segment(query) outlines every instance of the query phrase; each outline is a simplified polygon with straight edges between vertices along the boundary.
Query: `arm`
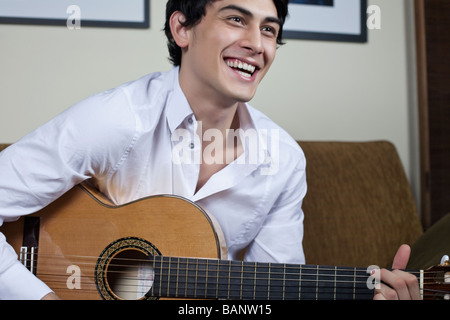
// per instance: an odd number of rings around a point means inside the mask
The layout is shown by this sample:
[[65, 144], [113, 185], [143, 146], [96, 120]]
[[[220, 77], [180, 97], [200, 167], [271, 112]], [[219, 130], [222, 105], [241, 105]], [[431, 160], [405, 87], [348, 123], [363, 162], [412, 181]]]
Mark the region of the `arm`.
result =
[[[0, 225], [8, 221], [12, 221], [21, 216], [38, 211], [59, 197], [75, 185], [90, 177], [106, 175], [120, 160], [135, 131], [133, 114], [128, 111], [126, 100], [120, 96], [114, 105], [107, 97], [97, 96], [88, 99], [67, 110], [0, 153]], [[21, 265], [14, 251], [0, 232], [0, 299], [39, 299], [48, 294], [51, 290]]]
[[[49, 150], [54, 138], [40, 139], [35, 135], [39, 134], [35, 132], [4, 151], [0, 155], [0, 225], [6, 222], [15, 220], [19, 217], [39, 210], [62, 194], [68, 188], [84, 178], [68, 173], [58, 152]], [[48, 287], [27, 270], [17, 259], [16, 253], [8, 243], [3, 234], [0, 233], [0, 299], [40, 299], [51, 291]], [[41, 130], [49, 132], [46, 126]]]

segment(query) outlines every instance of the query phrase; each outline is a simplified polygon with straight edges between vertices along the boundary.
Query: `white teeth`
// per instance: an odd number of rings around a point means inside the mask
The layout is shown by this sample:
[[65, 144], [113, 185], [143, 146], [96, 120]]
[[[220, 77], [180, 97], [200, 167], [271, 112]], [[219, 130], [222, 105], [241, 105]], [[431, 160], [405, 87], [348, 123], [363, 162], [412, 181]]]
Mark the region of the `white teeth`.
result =
[[238, 71], [236, 72], [243, 76], [249, 78], [251, 77], [251, 74], [240, 71]]
[[[255, 72], [256, 68], [255, 66], [254, 66], [238, 60], [234, 60], [236, 61], [227, 61], [227, 65], [233, 68], [238, 68], [242, 70], [247, 71], [252, 74]], [[248, 74], [243, 73], [247, 76]], [[242, 74], [241, 72], [238, 73]]]

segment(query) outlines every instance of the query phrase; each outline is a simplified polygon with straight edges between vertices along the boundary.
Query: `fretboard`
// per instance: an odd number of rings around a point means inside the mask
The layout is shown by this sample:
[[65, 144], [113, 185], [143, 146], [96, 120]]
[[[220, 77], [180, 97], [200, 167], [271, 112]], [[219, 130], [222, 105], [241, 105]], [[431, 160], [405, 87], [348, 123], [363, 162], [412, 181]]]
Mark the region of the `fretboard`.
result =
[[159, 256], [154, 256], [153, 266], [155, 274], [153, 286], [148, 295], [152, 296], [178, 298], [204, 299], [285, 300], [346, 300], [373, 299], [373, 290], [368, 288], [367, 281], [369, 276], [366, 269], [358, 268], [330, 267], [326, 266], [244, 262], [240, 261], [186, 258], [178, 258]]

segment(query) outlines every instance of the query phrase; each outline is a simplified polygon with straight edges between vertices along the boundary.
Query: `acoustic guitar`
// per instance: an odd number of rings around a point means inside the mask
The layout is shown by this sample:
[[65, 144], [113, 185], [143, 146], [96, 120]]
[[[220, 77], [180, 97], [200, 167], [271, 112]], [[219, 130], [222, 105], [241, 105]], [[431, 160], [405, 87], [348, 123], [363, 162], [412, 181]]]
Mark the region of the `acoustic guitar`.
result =
[[[0, 229], [17, 252], [22, 263], [53, 289], [62, 299], [152, 299], [173, 298], [196, 299], [301, 299], [324, 299], [329, 300], [372, 299], [376, 282], [366, 268], [361, 268], [234, 261], [226, 260], [226, 249], [223, 234], [212, 216], [194, 203], [176, 196], [153, 196], [120, 206], [115, 206], [99, 194], [83, 185], [78, 185], [38, 213], [24, 217], [15, 222], [5, 223]], [[450, 267], [447, 259], [442, 265], [416, 272], [424, 299], [450, 299]]]

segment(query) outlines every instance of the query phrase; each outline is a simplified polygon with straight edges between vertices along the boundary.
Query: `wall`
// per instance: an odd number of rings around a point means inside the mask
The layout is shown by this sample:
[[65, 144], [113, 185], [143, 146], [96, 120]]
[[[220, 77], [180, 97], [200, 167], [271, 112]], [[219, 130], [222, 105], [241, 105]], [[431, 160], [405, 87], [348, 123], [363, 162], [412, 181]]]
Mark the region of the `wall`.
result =
[[[380, 6], [382, 15], [382, 30], [369, 30], [369, 42], [365, 44], [291, 40], [278, 50], [278, 57], [251, 104], [264, 112], [289, 131], [295, 139], [310, 140], [344, 140], [359, 141], [385, 139], [393, 142], [397, 148], [415, 192], [418, 192], [418, 162], [414, 66], [414, 44], [412, 40], [414, 32], [412, 0], [372, 0], [368, 3]], [[66, 27], [0, 25], [0, 142], [13, 142], [66, 108], [89, 95], [118, 85], [150, 72], [169, 69], [164, 35], [161, 31], [164, 21], [165, 0], [151, 0], [151, 30], [93, 28], [83, 27], [79, 30], [69, 31]]]

